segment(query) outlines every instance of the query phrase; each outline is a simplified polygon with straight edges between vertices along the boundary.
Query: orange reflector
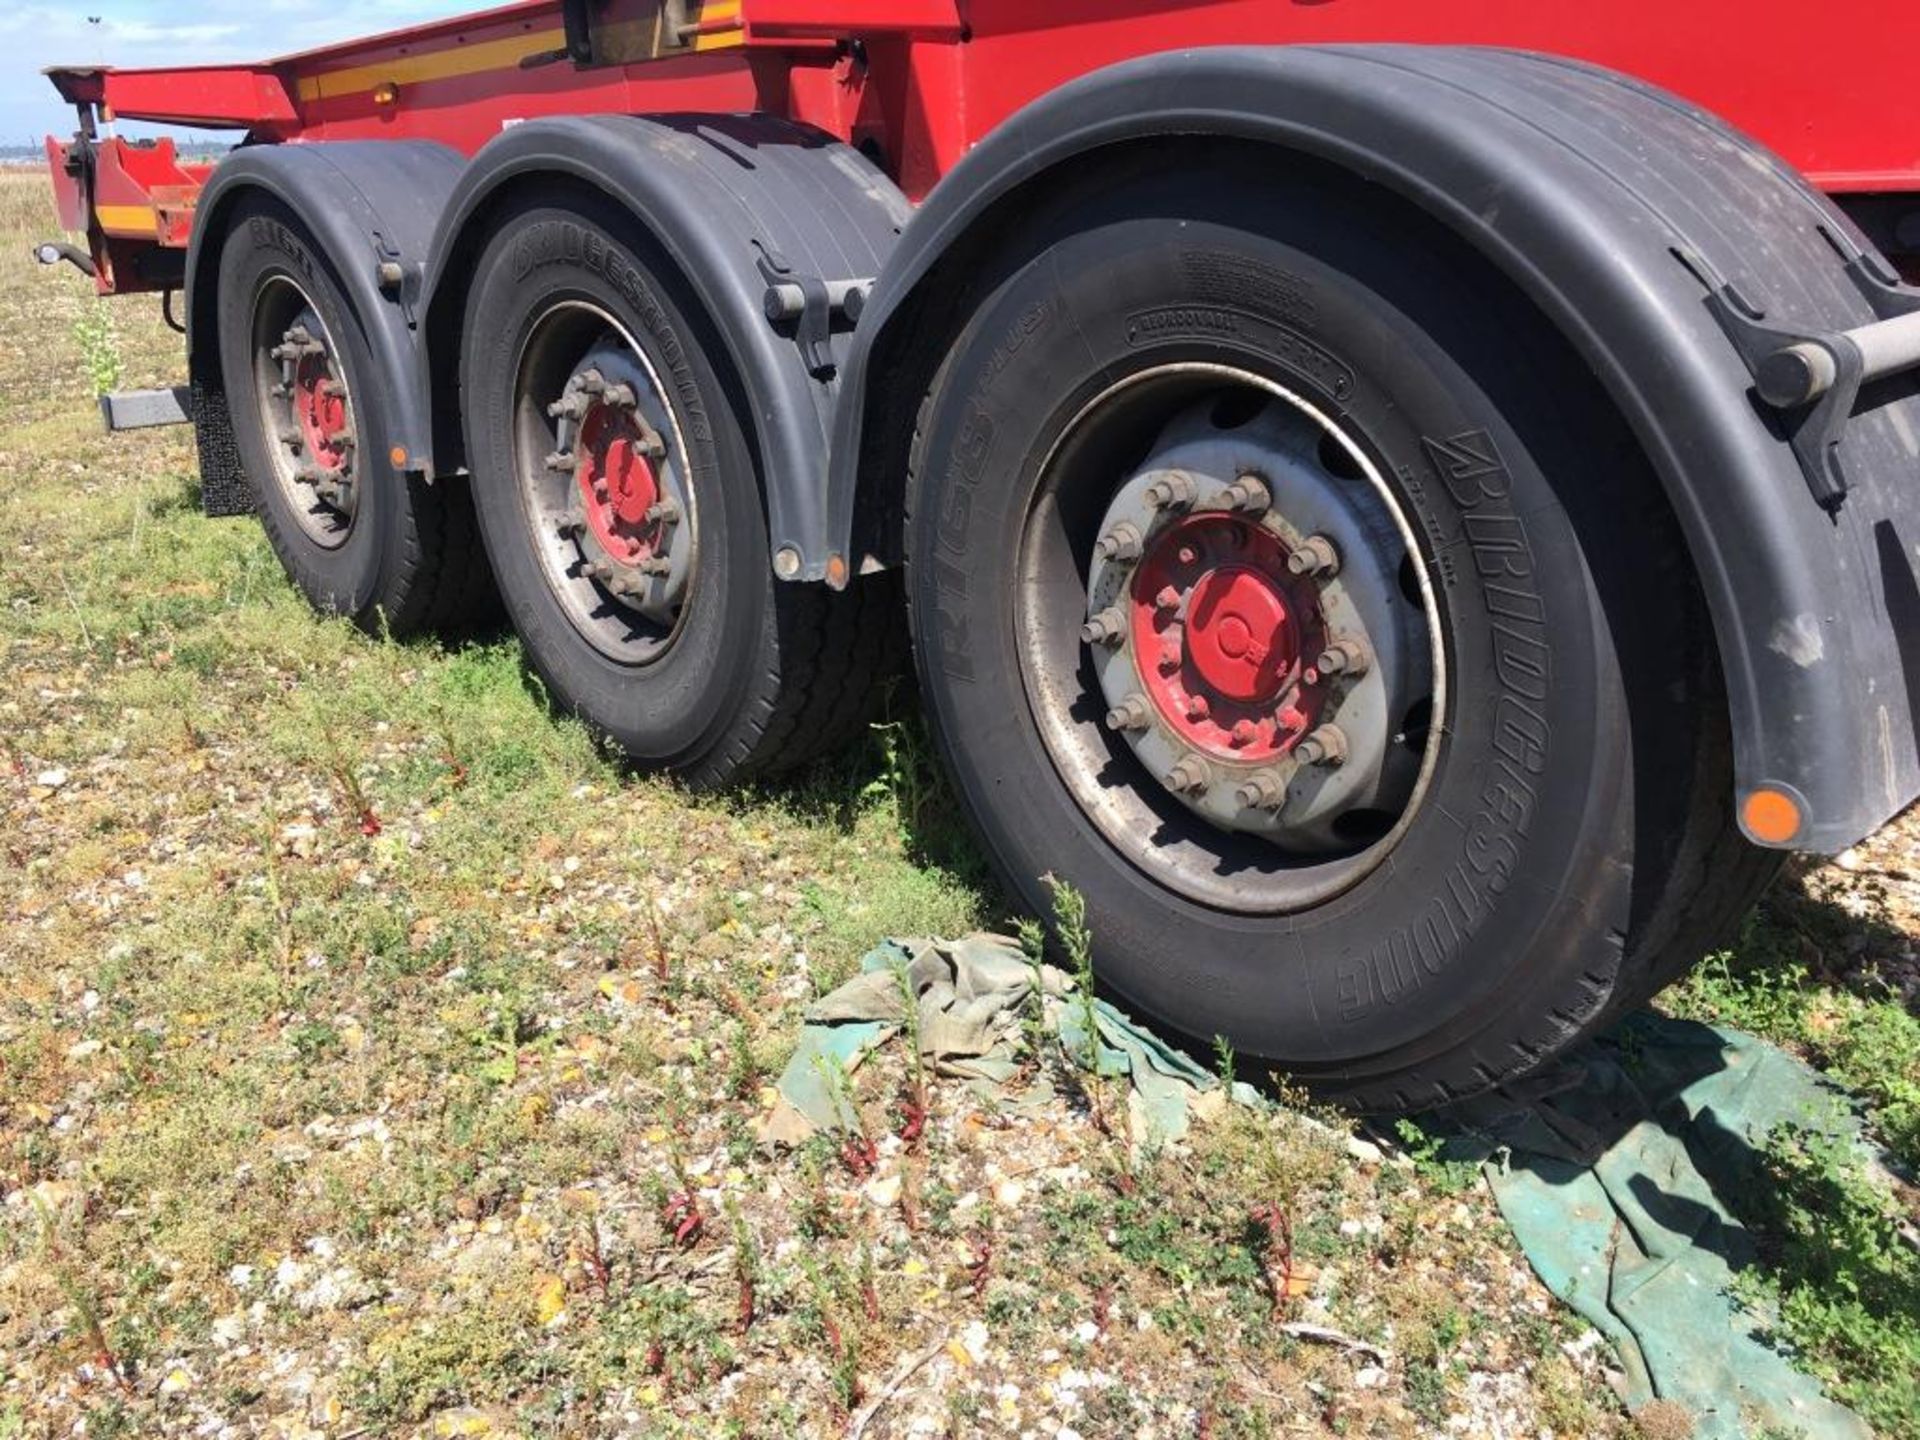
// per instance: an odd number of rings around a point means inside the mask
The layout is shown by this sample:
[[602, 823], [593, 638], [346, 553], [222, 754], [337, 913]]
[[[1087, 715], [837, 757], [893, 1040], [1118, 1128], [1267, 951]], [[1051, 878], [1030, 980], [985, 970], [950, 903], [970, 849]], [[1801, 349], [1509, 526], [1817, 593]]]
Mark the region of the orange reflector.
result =
[[381, 106], [393, 105], [397, 101], [398, 89], [397, 84], [391, 81], [385, 81], [375, 86], [372, 92], [372, 98], [375, 104]]
[[844, 556], [837, 554], [830, 555], [826, 569], [826, 578], [830, 587], [836, 590], [844, 589], [848, 582], [848, 565]]
[[402, 469], [406, 467], [409, 458], [407, 449], [401, 446], [393, 446], [390, 451], [390, 462], [395, 469]]
[[1780, 790], [1762, 787], [1749, 792], [1741, 806], [1741, 823], [1751, 838], [1763, 844], [1782, 845], [1790, 843], [1801, 831], [1804, 818], [1797, 798]]

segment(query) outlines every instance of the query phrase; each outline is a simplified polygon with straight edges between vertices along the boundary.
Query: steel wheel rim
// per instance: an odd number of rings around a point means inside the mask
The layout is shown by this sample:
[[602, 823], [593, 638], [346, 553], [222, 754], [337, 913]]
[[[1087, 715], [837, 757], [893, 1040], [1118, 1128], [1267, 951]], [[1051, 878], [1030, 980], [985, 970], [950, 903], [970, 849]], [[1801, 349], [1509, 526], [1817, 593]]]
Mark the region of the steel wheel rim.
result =
[[[511, 457], [517, 496], [543, 579], [577, 633], [606, 658], [623, 665], [650, 665], [669, 651], [686, 625], [698, 555], [698, 510], [683, 429], [651, 358], [619, 320], [590, 301], [569, 299], [550, 304], [530, 325], [516, 362]], [[622, 390], [617, 408], [605, 397]]]
[[[1268, 377], [1231, 365], [1184, 362], [1139, 371], [1100, 391], [1068, 420], [1042, 461], [1021, 539], [1013, 624], [1026, 701], [1056, 771], [1083, 815], [1132, 866], [1181, 897], [1218, 909], [1246, 913], [1288, 913], [1326, 902], [1382, 866], [1422, 808], [1437, 764], [1447, 711], [1447, 671], [1440, 609], [1425, 555], [1401, 500], [1362, 442], [1303, 396]], [[1130, 488], [1143, 496], [1165, 467], [1156, 464], [1170, 420], [1213, 396], [1244, 398], [1256, 416], [1273, 412], [1312, 430], [1320, 469], [1339, 485], [1326, 503], [1373, 513], [1378, 542], [1394, 547], [1394, 589], [1417, 633], [1393, 656], [1396, 675], [1413, 675], [1426, 694], [1412, 699], [1389, 693], [1380, 709], [1386, 741], [1406, 752], [1390, 755], [1395, 803], [1391, 818], [1369, 814], [1369, 827], [1340, 852], [1288, 850], [1266, 835], [1227, 830], [1154, 774], [1123, 726], [1100, 668], [1101, 574], [1095, 539], [1107, 539], [1113, 508]], [[1168, 508], [1166, 517], [1213, 513], [1204, 492], [1188, 508]], [[1237, 789], [1248, 769], [1225, 759], [1219, 764]], [[1370, 612], [1385, 616], [1392, 596], [1370, 596]], [[1196, 488], [1223, 488], [1230, 477], [1202, 475]], [[1169, 716], [1152, 712], [1149, 723], [1164, 731]], [[1375, 555], [1368, 572], [1378, 579], [1385, 556]], [[1141, 536], [1143, 558], [1161, 531]], [[1424, 728], [1400, 723], [1419, 716], [1424, 703]]]
[[289, 276], [274, 273], [256, 292], [250, 329], [256, 400], [270, 458], [269, 478], [304, 537], [324, 549], [336, 549], [348, 541], [359, 509], [361, 493], [356, 401], [346, 365], [314, 303], [301, 286]]

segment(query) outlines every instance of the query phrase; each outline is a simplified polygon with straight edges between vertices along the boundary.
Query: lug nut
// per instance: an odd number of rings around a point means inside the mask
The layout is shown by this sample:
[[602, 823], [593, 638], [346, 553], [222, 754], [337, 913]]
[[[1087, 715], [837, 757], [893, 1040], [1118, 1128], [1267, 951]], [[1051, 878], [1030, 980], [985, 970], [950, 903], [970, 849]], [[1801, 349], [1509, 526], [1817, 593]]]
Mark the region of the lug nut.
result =
[[1253, 473], [1244, 473], [1216, 496], [1216, 504], [1228, 510], [1256, 516], [1268, 510], [1272, 504], [1271, 492], [1265, 481]]
[[586, 575], [596, 580], [603, 581], [609, 580], [612, 576], [612, 567], [605, 562], [597, 560], [592, 560], [585, 565], [584, 570]]
[[547, 407], [547, 414], [552, 418], [562, 418], [579, 420], [589, 407], [589, 402], [581, 393], [568, 393]]
[[338, 381], [331, 378], [319, 380], [316, 386], [317, 393], [324, 398], [344, 398], [346, 394], [345, 387]]
[[556, 528], [560, 537], [564, 539], [576, 538], [584, 533], [587, 527], [583, 519], [575, 516], [570, 516], [559, 521]]
[[596, 369], [589, 369], [576, 377], [571, 386], [588, 395], [598, 395], [607, 389], [607, 383], [601, 372]]
[[622, 383], [605, 386], [601, 397], [605, 404], [617, 409], [629, 409], [637, 407], [637, 398], [631, 386]]
[[1136, 693], [1129, 696], [1106, 713], [1105, 722], [1108, 728], [1120, 731], [1135, 731], [1145, 729], [1150, 721], [1150, 707], [1144, 696]]
[[1253, 743], [1258, 737], [1258, 730], [1252, 721], [1244, 718], [1234, 723], [1229, 736], [1230, 743], [1237, 748], [1242, 748]]
[[1170, 673], [1179, 668], [1181, 661], [1181, 648], [1178, 640], [1170, 635], [1163, 640], [1158, 657], [1158, 666], [1161, 671]]
[[1254, 774], [1236, 788], [1234, 799], [1242, 808], [1278, 811], [1283, 805], [1288, 791], [1285, 782], [1276, 770], [1262, 770]]
[[544, 464], [546, 469], [557, 472], [571, 472], [575, 467], [576, 462], [573, 454], [568, 451], [561, 450], [550, 453], [545, 457]]
[[676, 500], [667, 498], [650, 505], [645, 513], [646, 522], [664, 525], [676, 525], [681, 518], [681, 509]]
[[1313, 578], [1330, 578], [1339, 572], [1339, 554], [1330, 539], [1323, 535], [1316, 534], [1306, 539], [1289, 553], [1286, 564], [1291, 574]]
[[1211, 780], [1211, 770], [1205, 761], [1196, 756], [1190, 755], [1179, 760], [1163, 778], [1166, 787], [1177, 794], [1199, 794], [1207, 788]]
[[1183, 471], [1169, 471], [1149, 484], [1144, 493], [1144, 498], [1147, 505], [1155, 509], [1184, 509], [1191, 505], [1196, 495], [1196, 488], [1192, 477]]
[[1347, 758], [1348, 746], [1344, 733], [1337, 725], [1321, 725], [1296, 744], [1294, 756], [1304, 764], [1338, 766]]
[[1184, 598], [1182, 592], [1169, 584], [1163, 587], [1154, 597], [1154, 604], [1159, 610], [1177, 611]]
[[1130, 522], [1121, 522], [1099, 540], [1095, 547], [1097, 555], [1102, 559], [1123, 561], [1137, 559], [1142, 553], [1142, 537], [1139, 529]]
[[664, 577], [671, 573], [672, 563], [669, 558], [657, 556], [640, 562], [638, 569], [647, 576]]
[[1322, 674], [1331, 675], [1343, 674], [1355, 678], [1363, 676], [1370, 667], [1371, 657], [1366, 643], [1356, 637], [1341, 637], [1333, 642], [1317, 659], [1316, 667]]
[[1194, 695], [1189, 697], [1185, 705], [1184, 712], [1188, 719], [1197, 721], [1206, 719], [1210, 712], [1210, 705], [1204, 696]]
[[1124, 636], [1126, 629], [1126, 616], [1119, 607], [1113, 605], [1092, 616], [1081, 628], [1080, 637], [1083, 643], [1110, 646], [1117, 645]]

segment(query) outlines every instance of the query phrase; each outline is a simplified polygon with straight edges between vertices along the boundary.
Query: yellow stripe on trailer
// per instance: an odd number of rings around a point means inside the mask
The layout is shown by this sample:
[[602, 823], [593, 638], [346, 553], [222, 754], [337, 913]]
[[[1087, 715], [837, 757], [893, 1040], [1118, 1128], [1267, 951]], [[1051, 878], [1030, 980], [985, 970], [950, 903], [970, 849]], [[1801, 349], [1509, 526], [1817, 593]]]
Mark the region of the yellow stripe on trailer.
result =
[[111, 234], [157, 237], [159, 233], [158, 216], [151, 207], [140, 205], [118, 205], [96, 204], [93, 211], [103, 231]]
[[387, 61], [346, 68], [300, 79], [296, 90], [300, 101], [315, 101], [363, 94], [382, 84], [408, 85], [518, 67], [525, 58], [563, 48], [566, 42], [564, 30], [547, 30], [466, 46], [458, 46], [419, 55], [399, 56]]
[[[527, 58], [563, 50], [568, 40], [563, 29], [551, 29], [470, 45], [454, 46], [422, 54], [398, 56], [386, 61], [353, 66], [300, 78], [295, 89], [299, 101], [306, 102], [362, 95], [384, 85], [403, 86], [518, 68]], [[746, 40], [741, 0], [710, 0], [691, 15], [683, 49], [695, 53], [742, 46]], [[614, 61], [668, 57], [677, 50], [660, 32], [659, 16], [649, 21], [625, 21], [607, 28], [620, 32], [644, 32], [643, 52], [629, 56], [615, 54]], [[630, 46], [640, 36], [623, 33], [621, 38]]]

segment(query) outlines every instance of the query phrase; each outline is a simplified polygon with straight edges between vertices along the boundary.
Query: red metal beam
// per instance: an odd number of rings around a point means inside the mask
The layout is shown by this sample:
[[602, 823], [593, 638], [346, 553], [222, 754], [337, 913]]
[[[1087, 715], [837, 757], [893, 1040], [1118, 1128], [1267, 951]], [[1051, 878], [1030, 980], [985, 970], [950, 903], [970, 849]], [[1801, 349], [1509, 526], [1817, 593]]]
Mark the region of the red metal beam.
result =
[[292, 127], [299, 119], [283, 76], [270, 65], [186, 67], [161, 70], [57, 69], [46, 72], [63, 96], [76, 103], [104, 105], [114, 115], [211, 128]]

